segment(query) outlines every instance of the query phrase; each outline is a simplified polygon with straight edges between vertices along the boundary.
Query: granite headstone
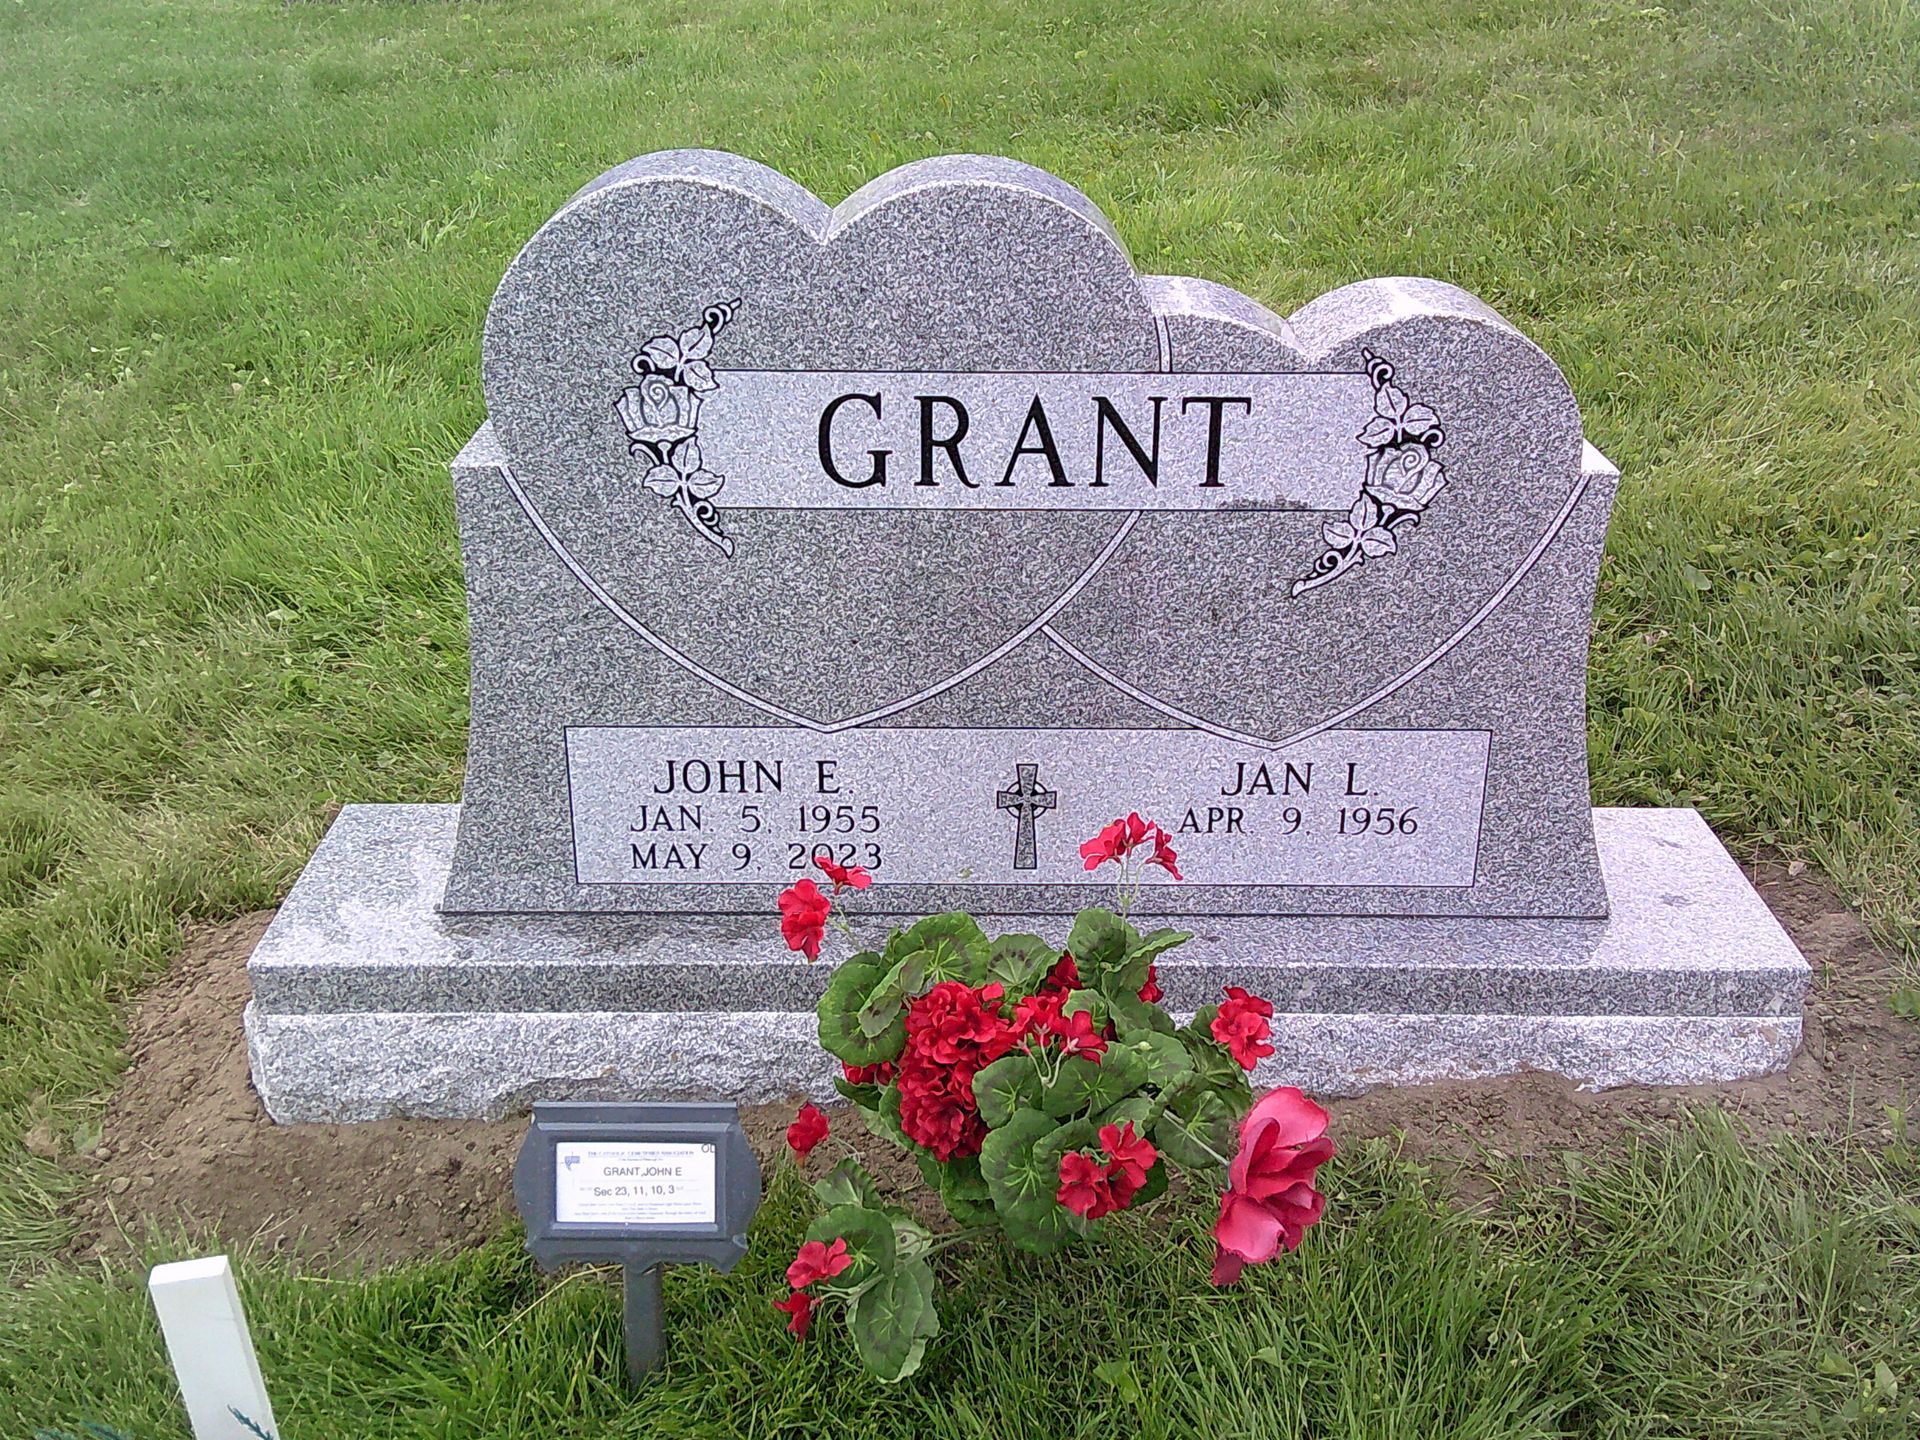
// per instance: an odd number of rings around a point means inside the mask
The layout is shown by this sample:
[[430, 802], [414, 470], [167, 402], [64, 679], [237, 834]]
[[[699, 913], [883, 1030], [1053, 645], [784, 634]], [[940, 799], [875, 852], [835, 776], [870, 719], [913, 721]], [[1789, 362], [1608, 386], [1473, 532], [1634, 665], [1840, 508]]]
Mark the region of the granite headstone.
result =
[[[361, 1067], [350, 1099], [281, 1108], [367, 1111], [497, 1110], [543, 1095], [819, 1090], [824, 1072], [799, 1046], [820, 980], [770, 941], [776, 896], [822, 852], [873, 870], [862, 908], [878, 922], [949, 908], [1059, 922], [1109, 892], [1077, 846], [1114, 815], [1139, 809], [1172, 830], [1186, 880], [1155, 876], [1141, 907], [1198, 930], [1173, 983], [1191, 1009], [1225, 978], [1266, 983], [1294, 1027], [1293, 1064], [1326, 1087], [1544, 1063], [1591, 1080], [1744, 1073], [1792, 1052], [1805, 967], [1696, 816], [1622, 811], [1596, 831], [1586, 769], [1586, 641], [1617, 470], [1585, 439], [1576, 401], [1554, 361], [1485, 303], [1435, 280], [1366, 280], [1281, 315], [1205, 280], [1139, 275], [1106, 217], [1061, 180], [1010, 160], [956, 155], [895, 170], [831, 209], [777, 172], [732, 155], [676, 150], [623, 164], [568, 200], [509, 266], [488, 314], [481, 370], [489, 417], [453, 465], [468, 591], [473, 702], [464, 800], [453, 815], [350, 810], [255, 967], [255, 1075], [272, 1091], [269, 1037], [283, 1035], [280, 1093], [328, 1091], [327, 1055], [374, 1036], [367, 1015], [412, 1016], [441, 1040]], [[747, 1078], [659, 1043], [717, 1053], [770, 1030], [793, 1035], [790, 1060]], [[1628, 875], [1705, 908], [1685, 954]], [[419, 937], [412, 958], [367, 954], [366, 916]], [[502, 1049], [564, 1058], [474, 1069], [483, 1014]], [[1624, 1040], [1589, 1021], [1686, 1020]], [[1313, 1056], [1336, 1018], [1373, 1037]], [[456, 1100], [404, 1070], [444, 1062]]]

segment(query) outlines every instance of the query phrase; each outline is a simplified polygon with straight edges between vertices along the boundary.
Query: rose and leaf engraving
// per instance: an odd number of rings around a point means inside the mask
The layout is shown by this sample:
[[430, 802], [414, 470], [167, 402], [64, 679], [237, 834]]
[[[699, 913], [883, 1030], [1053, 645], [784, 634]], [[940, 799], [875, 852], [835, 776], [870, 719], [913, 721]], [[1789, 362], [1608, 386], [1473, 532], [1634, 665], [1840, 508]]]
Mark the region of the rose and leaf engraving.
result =
[[1403, 529], [1414, 525], [1446, 484], [1445, 468], [1432, 455], [1446, 438], [1436, 413], [1430, 406], [1411, 402], [1403, 389], [1394, 384], [1395, 367], [1369, 349], [1362, 352], [1367, 374], [1374, 388], [1375, 413], [1355, 439], [1369, 450], [1361, 492], [1346, 515], [1325, 522], [1321, 534], [1326, 547], [1307, 576], [1295, 581], [1290, 592], [1296, 597], [1353, 571], [1367, 561], [1397, 554]]
[[725, 533], [713, 498], [724, 487], [726, 477], [706, 468], [699, 441], [699, 415], [703, 399], [720, 388], [709, 360], [717, 334], [735, 317], [741, 302], [738, 298], [705, 307], [700, 324], [648, 339], [630, 363], [640, 382], [623, 390], [614, 407], [629, 436], [629, 454], [647, 465], [641, 484], [674, 506], [696, 532], [730, 558], [734, 552], [734, 540]]
[[[614, 406], [629, 438], [629, 454], [646, 465], [641, 484], [677, 509], [692, 529], [730, 558], [736, 542], [725, 533], [714, 498], [725, 485], [725, 476], [706, 468], [698, 434], [702, 401], [721, 387], [710, 360], [716, 336], [733, 320], [742, 303], [738, 298], [705, 307], [699, 325], [649, 338], [630, 361], [639, 383], [624, 389]], [[1292, 583], [1291, 594], [1296, 597], [1349, 573], [1367, 561], [1397, 554], [1403, 530], [1415, 524], [1447, 482], [1444, 468], [1432, 455], [1446, 437], [1433, 408], [1413, 401], [1394, 383], [1395, 367], [1369, 349], [1362, 352], [1374, 396], [1374, 414], [1355, 438], [1368, 452], [1362, 490], [1347, 513], [1322, 525], [1325, 548], [1308, 575]]]

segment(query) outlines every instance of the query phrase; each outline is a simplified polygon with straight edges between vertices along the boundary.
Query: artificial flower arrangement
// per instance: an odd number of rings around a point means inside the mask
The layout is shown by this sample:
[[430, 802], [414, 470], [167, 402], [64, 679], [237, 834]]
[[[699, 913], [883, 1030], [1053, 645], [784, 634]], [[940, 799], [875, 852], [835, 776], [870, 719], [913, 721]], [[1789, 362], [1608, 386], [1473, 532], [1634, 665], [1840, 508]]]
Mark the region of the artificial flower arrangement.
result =
[[[844, 1307], [857, 1353], [875, 1376], [893, 1382], [913, 1373], [938, 1327], [931, 1260], [941, 1250], [997, 1231], [1022, 1250], [1045, 1255], [1087, 1236], [1108, 1216], [1151, 1203], [1166, 1192], [1171, 1170], [1192, 1185], [1221, 1188], [1212, 1282], [1232, 1285], [1245, 1267], [1294, 1249], [1325, 1209], [1315, 1172], [1333, 1153], [1326, 1112], [1293, 1087], [1275, 1088], [1256, 1101], [1246, 1075], [1269, 1054], [1271, 1003], [1234, 986], [1182, 1028], [1162, 1006], [1155, 961], [1190, 937], [1172, 928], [1141, 933], [1126, 919], [1148, 865], [1181, 879], [1168, 832], [1132, 813], [1080, 847], [1086, 870], [1118, 866], [1117, 909], [1088, 909], [1076, 916], [1064, 948], [1027, 933], [989, 938], [966, 913], [939, 914], [892, 933], [882, 950], [855, 953], [837, 967], [818, 1006], [819, 1039], [844, 1069], [836, 1085], [875, 1132], [908, 1150], [960, 1229], [937, 1237], [902, 1208], [886, 1203], [857, 1159], [845, 1158], [812, 1186], [823, 1207], [786, 1273], [791, 1293], [776, 1303], [799, 1338], [823, 1306]], [[836, 902], [872, 884], [866, 870], [817, 857], [832, 894], [805, 878], [780, 895], [782, 935], [790, 947], [816, 960], [830, 924], [853, 939]], [[829, 1133], [825, 1115], [809, 1103], [787, 1132], [800, 1161]]]

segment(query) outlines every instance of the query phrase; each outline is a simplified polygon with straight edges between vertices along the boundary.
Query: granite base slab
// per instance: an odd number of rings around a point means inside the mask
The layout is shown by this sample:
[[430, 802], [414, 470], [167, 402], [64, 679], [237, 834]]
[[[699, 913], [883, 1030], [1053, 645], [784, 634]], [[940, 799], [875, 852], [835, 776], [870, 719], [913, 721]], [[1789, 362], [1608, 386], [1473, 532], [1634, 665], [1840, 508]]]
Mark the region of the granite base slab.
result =
[[[371, 1121], [395, 1117], [445, 1119], [496, 1118], [526, 1111], [538, 1099], [726, 1098], [748, 1105], [799, 1096], [831, 1101], [838, 1067], [818, 1046], [811, 1015], [788, 1012], [552, 1012], [272, 1015], [249, 1006], [246, 1022], [254, 1080], [270, 1115], [280, 1123]], [[1800, 1018], [1280, 1014], [1273, 1017], [1275, 1054], [1258, 1067], [1256, 1085], [1297, 1084], [1323, 1097], [1357, 1094], [1375, 1086], [1490, 1077], [1532, 1069], [1567, 1075], [1585, 1088], [1708, 1083], [1764, 1073], [1785, 1065], [1801, 1042]]]
[[[811, 1009], [830, 971], [782, 948], [771, 916], [448, 915], [438, 912], [457, 827], [457, 806], [347, 806], [254, 952], [247, 1023], [254, 1083], [280, 1122], [498, 1116], [547, 1098], [733, 1098], [744, 1102], [831, 1093], [832, 1065], [814, 1040]], [[1195, 938], [1161, 965], [1161, 982], [1176, 1013], [1209, 1002], [1225, 983], [1243, 984], [1275, 1001], [1275, 1053], [1260, 1078], [1339, 1095], [1379, 1085], [1549, 1069], [1587, 1086], [1719, 1082], [1778, 1068], [1798, 1046], [1807, 964], [1695, 811], [1601, 809], [1594, 823], [1613, 913], [1605, 920], [1241, 917], [1182, 921]], [[1030, 917], [997, 925], [1064, 937], [1067, 917]]]

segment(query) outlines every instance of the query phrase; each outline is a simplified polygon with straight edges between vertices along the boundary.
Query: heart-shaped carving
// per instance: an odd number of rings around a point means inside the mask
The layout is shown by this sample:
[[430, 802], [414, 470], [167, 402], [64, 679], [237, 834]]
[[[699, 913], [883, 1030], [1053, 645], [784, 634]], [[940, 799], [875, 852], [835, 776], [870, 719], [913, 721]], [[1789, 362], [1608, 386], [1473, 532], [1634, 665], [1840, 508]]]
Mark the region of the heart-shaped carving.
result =
[[[1035, 723], [1030, 691], [1060, 667], [1101, 681], [1063, 694], [1057, 723], [1109, 723], [1142, 700], [1167, 714], [1259, 737], [1283, 738], [1330, 723], [1426, 663], [1499, 602], [1544, 548], [1580, 485], [1581, 422], [1564, 380], [1544, 354], [1477, 300], [1432, 281], [1373, 281], [1330, 293], [1285, 322], [1240, 294], [1202, 282], [1138, 276], [1111, 227], [1087, 198], [1042, 171], [976, 156], [921, 162], [880, 178], [832, 210], [775, 171], [713, 152], [673, 152], [632, 161], [586, 188], [539, 231], [507, 272], [488, 314], [484, 374], [490, 416], [527, 515], [600, 603], [680, 663], [784, 720], [830, 728], [902, 713], [965, 680], [969, 723]], [[1337, 511], [1064, 511], [973, 511], [732, 509], [700, 450], [689, 402], [732, 371], [1366, 371], [1375, 366], [1376, 413], [1356, 415], [1354, 445], [1369, 461], [1367, 491]], [[711, 503], [732, 553], [689, 521]]]

